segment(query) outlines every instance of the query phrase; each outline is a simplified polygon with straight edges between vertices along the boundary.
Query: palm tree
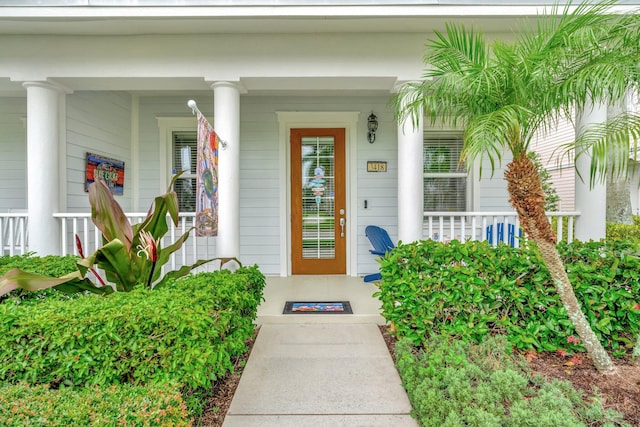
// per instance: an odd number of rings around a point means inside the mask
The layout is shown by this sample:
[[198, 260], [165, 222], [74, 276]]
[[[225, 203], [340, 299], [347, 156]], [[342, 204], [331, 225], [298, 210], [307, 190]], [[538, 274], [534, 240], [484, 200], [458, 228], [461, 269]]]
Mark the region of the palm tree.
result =
[[[424, 59], [426, 67], [421, 81], [408, 83], [401, 87], [393, 101], [398, 121], [412, 120], [415, 125], [424, 115], [434, 123], [439, 121], [464, 128], [463, 160], [471, 165], [475, 159], [487, 157], [493, 170], [505, 152], [512, 154], [505, 173], [509, 195], [526, 235], [537, 244], [558, 293], [571, 321], [599, 371], [608, 373], [615, 372], [615, 366], [585, 318], [556, 247], [556, 238], [545, 212], [545, 196], [535, 164], [529, 156], [532, 138], [536, 131], [550, 131], [556, 119], [576, 108], [579, 112], [593, 103], [604, 103], [622, 98], [627, 90], [637, 88], [640, 79], [639, 62], [640, 28], [637, 14], [610, 14], [614, 1], [607, 1], [595, 4], [566, 5], [563, 9], [554, 6], [548, 15], [538, 17], [533, 26], [521, 30], [513, 42], [496, 41], [489, 43], [482, 34], [462, 25], [447, 24], [445, 33], [436, 32], [434, 38], [428, 41]], [[608, 173], [625, 174], [629, 150], [640, 129], [638, 117], [622, 113], [604, 127], [587, 132], [573, 144], [577, 156], [592, 153], [591, 179], [604, 178]], [[620, 153], [616, 156], [606, 155], [611, 152]]]

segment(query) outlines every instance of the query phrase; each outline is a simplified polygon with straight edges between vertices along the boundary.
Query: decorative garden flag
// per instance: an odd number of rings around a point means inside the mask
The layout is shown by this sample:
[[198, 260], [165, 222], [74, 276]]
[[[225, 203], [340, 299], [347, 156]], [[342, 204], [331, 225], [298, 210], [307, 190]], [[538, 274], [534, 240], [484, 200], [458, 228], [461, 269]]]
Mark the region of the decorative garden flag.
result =
[[196, 194], [196, 216], [195, 220], [196, 236], [217, 236], [218, 227], [218, 156], [219, 138], [205, 117], [199, 112], [197, 113], [198, 125], [197, 179]]

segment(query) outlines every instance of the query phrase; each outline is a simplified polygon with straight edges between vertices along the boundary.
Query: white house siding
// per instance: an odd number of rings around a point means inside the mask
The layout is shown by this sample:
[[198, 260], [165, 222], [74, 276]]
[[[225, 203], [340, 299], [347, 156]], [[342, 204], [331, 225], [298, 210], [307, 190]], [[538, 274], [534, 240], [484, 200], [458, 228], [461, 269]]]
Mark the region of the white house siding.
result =
[[540, 159], [542, 163], [550, 173], [552, 185], [556, 190], [560, 198], [558, 209], [565, 211], [571, 211], [575, 209], [575, 172], [573, 155], [567, 156], [562, 156], [562, 152], [557, 148], [565, 144], [569, 143], [575, 140], [575, 127], [570, 119], [558, 120], [557, 126], [553, 130], [546, 133], [540, 133], [533, 138], [532, 145], [532, 150], [540, 154]]
[[132, 191], [131, 170], [134, 166], [131, 162], [131, 95], [121, 92], [99, 92], [83, 91], [67, 95], [66, 106], [67, 117], [66, 121], [67, 201], [66, 211], [71, 212], [87, 212], [90, 208], [87, 194], [84, 190], [85, 184], [86, 154], [89, 152], [124, 161], [125, 165], [125, 172], [124, 195], [115, 197], [125, 211], [131, 211], [131, 197]]
[[507, 184], [504, 178], [504, 171], [506, 166], [511, 160], [510, 154], [504, 154], [501, 162], [495, 162], [493, 173], [491, 165], [488, 159], [483, 159], [482, 169], [479, 182], [473, 184], [473, 189], [479, 193], [476, 198], [478, 205], [474, 210], [488, 212], [504, 212], [514, 210], [508, 200]]
[[6, 212], [10, 210], [23, 210], [27, 208], [26, 189], [27, 172], [26, 167], [26, 129], [25, 125], [26, 113], [26, 97], [0, 97], [0, 154], [0, 212]]

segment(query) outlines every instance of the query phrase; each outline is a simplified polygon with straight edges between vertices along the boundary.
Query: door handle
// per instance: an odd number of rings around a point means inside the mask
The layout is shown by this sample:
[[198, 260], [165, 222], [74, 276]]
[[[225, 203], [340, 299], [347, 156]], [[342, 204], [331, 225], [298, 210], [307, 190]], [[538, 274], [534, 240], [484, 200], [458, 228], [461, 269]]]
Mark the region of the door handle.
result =
[[346, 223], [345, 218], [341, 218], [340, 217], [339, 222], [341, 229], [341, 237], [344, 237], [345, 235], [344, 233], [345, 221]]

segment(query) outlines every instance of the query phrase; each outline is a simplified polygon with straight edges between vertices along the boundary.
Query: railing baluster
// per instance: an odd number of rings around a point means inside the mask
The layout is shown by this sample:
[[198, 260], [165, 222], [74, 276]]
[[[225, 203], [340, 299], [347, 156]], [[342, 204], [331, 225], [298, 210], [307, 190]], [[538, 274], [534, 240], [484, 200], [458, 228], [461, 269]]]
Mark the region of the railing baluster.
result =
[[488, 240], [487, 237], [487, 218], [488, 217], [484, 216], [482, 218], [482, 225], [481, 232], [482, 240]]
[[27, 252], [27, 228], [25, 219], [22, 215], [19, 219], [18, 217], [18, 222], [20, 225], [20, 254], [23, 255]]
[[83, 247], [88, 249], [89, 245], [89, 232], [90, 234], [89, 227], [89, 223], [88, 218], [83, 218], [83, 232], [82, 230], [83, 236]]
[[93, 229], [94, 239], [94, 251], [98, 249], [101, 246], [102, 242], [102, 234], [98, 227], [94, 225]]
[[557, 231], [557, 241], [559, 242], [563, 240], [563, 230], [564, 216], [558, 216]]
[[61, 218], [61, 234], [62, 232], [61, 241], [61, 254], [64, 256], [68, 254], [67, 249], [67, 222], [66, 218]]
[[[176, 240], [176, 228], [173, 223], [174, 222], [170, 221], [170, 238], [171, 242], [175, 242]], [[170, 255], [171, 262], [171, 266], [172, 270], [176, 270], [175, 264], [176, 266], [176, 256], [175, 252]]]
[[454, 216], [450, 216], [450, 233], [449, 240], [454, 240], [455, 238], [455, 229], [454, 231], [455, 223], [455, 218]]
[[493, 216], [492, 230], [492, 236], [491, 243], [493, 247], [497, 246], [498, 239], [497, 224], [497, 217], [495, 216]]
[[572, 216], [568, 216], [568, 233], [567, 240], [569, 243], [572, 242], [574, 237], [573, 238], [574, 217]]
[[[182, 265], [187, 265], [187, 261], [186, 256], [188, 249], [188, 243], [194, 243], [189, 241], [192, 239], [187, 239], [187, 241], [181, 250], [181, 257]], [[183, 215], [180, 219], [180, 225], [181, 235], [183, 235], [186, 231], [186, 219]]]
[[471, 240], [476, 240], [477, 218], [476, 216], [472, 216], [471, 222], [472, 220], [471, 229]]
[[[75, 237], [78, 233], [78, 219], [80, 218], [73, 218], [72, 221], [72, 226], [73, 240], [75, 240]], [[71, 252], [75, 255], [79, 255], [78, 250], [75, 244], [71, 244], [73, 248]]]
[[10, 217], [9, 220], [9, 252], [10, 256], [14, 256], [15, 254], [15, 232], [14, 227], [15, 222], [14, 217]]
[[[191, 237], [192, 235], [194, 241], [193, 244], [193, 262], [195, 262], [198, 258], [198, 237], [197, 237], [195, 232], [195, 228], [191, 230]], [[191, 218], [191, 227], [195, 227], [195, 216]]]

